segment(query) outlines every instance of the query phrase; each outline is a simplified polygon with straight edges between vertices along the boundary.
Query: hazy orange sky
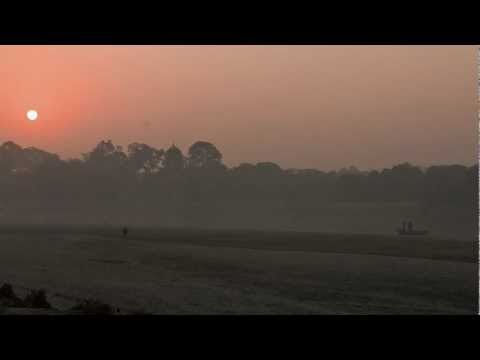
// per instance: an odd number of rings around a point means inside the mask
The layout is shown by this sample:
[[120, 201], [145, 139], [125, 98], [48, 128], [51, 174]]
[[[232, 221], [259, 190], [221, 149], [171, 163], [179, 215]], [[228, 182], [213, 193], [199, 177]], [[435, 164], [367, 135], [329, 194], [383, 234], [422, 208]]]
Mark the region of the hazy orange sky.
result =
[[[12, 140], [23, 146], [34, 146], [60, 154], [64, 158], [77, 157], [105, 138], [124, 146], [132, 142], [144, 142], [163, 149], [174, 142], [185, 151], [196, 140], [211, 141], [222, 151], [226, 165], [236, 165], [242, 162], [274, 161], [283, 167], [316, 168], [327, 170], [353, 165], [363, 169], [388, 167], [407, 160], [419, 165], [458, 163], [471, 164], [476, 162], [478, 137], [477, 102], [477, 48], [472, 46], [0, 46], [0, 142]], [[37, 109], [40, 115], [36, 122], [29, 122], [24, 115], [28, 109]]]

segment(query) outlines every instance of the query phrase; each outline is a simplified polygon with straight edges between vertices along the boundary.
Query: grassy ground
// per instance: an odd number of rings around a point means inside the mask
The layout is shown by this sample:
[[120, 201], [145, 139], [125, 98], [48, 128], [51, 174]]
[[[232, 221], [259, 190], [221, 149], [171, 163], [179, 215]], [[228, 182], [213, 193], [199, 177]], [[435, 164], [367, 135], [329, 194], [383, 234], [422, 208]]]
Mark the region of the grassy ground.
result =
[[126, 312], [141, 310], [164, 314], [257, 314], [293, 313], [344, 314], [476, 313], [478, 298], [478, 255], [473, 242], [411, 237], [244, 231], [212, 231], [161, 229], [132, 229], [127, 239], [122, 238], [118, 229], [93, 227], [87, 228], [10, 227], [0, 230], [0, 282], [11, 282], [15, 289], [44, 288], [48, 291], [48, 299], [59, 308], [71, 306], [76, 298], [95, 297], [110, 303]]

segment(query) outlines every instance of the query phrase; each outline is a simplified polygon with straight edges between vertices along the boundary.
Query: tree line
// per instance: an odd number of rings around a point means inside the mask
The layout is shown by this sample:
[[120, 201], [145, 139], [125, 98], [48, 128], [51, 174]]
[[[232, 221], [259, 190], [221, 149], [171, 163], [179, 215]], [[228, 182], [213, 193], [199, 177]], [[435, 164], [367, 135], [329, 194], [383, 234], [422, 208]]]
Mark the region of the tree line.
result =
[[441, 205], [472, 209], [476, 208], [478, 200], [478, 164], [467, 166], [455, 164], [421, 168], [406, 162], [379, 170], [361, 171], [354, 167], [346, 168], [336, 171], [323, 171], [315, 169], [285, 169], [273, 162], [245, 163], [229, 168], [223, 162], [222, 152], [213, 144], [205, 141], [198, 141], [191, 145], [185, 155], [175, 144], [164, 150], [141, 143], [132, 143], [125, 149], [109, 140], [102, 141], [79, 159], [62, 160], [58, 155], [34, 148], [24, 148], [10, 141], [0, 145], [0, 204], [3, 208], [4, 217], [11, 206], [38, 207], [44, 213], [58, 209], [84, 210], [106, 218], [111, 214], [136, 214], [154, 219], [159, 213], [191, 223], [206, 221], [215, 216], [225, 216], [229, 212], [239, 217], [238, 209], [261, 205], [273, 213], [280, 208], [291, 213], [313, 210], [319, 204], [339, 202], [410, 202], [420, 204], [426, 208]]

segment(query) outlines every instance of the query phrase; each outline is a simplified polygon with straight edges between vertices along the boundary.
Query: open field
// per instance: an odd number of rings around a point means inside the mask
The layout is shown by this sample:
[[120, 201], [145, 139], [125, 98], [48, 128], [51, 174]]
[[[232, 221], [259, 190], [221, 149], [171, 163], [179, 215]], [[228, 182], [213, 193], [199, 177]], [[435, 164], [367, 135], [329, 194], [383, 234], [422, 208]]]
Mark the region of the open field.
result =
[[94, 227], [3, 227], [0, 233], [0, 283], [10, 282], [19, 294], [29, 288], [45, 288], [49, 299], [57, 308], [66, 308], [74, 304], [76, 298], [95, 297], [118, 307], [125, 313], [140, 311], [162, 314], [431, 314], [477, 314], [478, 294], [478, 253], [474, 242], [423, 237], [405, 237], [377, 235], [353, 235], [281, 232], [192, 230], [170, 229], [132, 229], [127, 239], [121, 236], [119, 229]]
[[112, 207], [101, 208], [97, 205], [73, 203], [65, 207], [60, 206], [47, 208], [41, 204], [23, 204], [18, 201], [0, 201], [0, 229], [17, 224], [17, 228], [26, 223], [48, 228], [49, 224], [57, 228], [63, 224], [82, 226], [86, 223], [102, 227], [125, 223], [135, 227], [182, 228], [187, 227], [221, 229], [250, 229], [312, 232], [345, 233], [390, 235], [401, 225], [401, 221], [410, 219], [414, 221], [415, 228], [428, 229], [433, 237], [465, 241], [474, 241], [478, 232], [478, 210], [472, 207], [434, 206], [427, 208], [416, 202], [324, 202], [312, 201], [306, 204], [295, 206], [287, 206], [284, 201], [239, 200], [234, 202], [228, 201], [215, 201], [208, 210], [195, 209], [195, 215], [189, 214], [193, 206], [182, 207], [175, 203], [155, 203], [156, 206], [150, 207], [142, 202], [134, 202], [129, 199], [125, 202], [118, 202]]

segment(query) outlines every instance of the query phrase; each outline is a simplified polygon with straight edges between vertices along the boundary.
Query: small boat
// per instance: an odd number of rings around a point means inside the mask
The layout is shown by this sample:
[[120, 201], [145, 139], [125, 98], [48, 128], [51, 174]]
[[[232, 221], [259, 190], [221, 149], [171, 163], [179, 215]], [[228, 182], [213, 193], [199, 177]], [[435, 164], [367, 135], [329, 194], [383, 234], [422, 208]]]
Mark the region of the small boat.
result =
[[426, 235], [430, 232], [427, 230], [411, 230], [397, 229], [397, 233], [400, 235]]

